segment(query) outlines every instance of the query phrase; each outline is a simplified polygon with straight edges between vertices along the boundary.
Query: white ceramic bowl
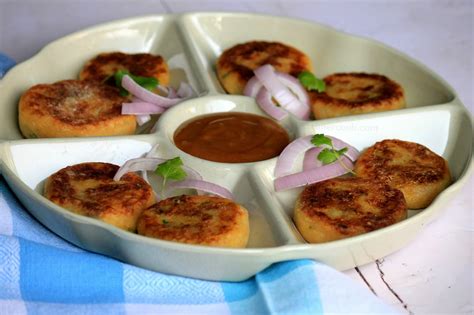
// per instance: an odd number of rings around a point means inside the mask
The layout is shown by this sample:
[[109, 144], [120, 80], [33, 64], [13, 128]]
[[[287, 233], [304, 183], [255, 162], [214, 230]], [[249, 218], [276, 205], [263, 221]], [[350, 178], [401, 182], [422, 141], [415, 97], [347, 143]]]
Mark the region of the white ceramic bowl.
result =
[[[312, 258], [342, 270], [367, 263], [400, 249], [443, 209], [445, 204], [466, 181], [472, 169], [472, 119], [450, 86], [427, 68], [403, 54], [376, 42], [338, 32], [330, 28], [298, 20], [258, 15], [227, 13], [195, 13], [191, 14], [141, 17], [114, 22], [87, 29], [51, 43], [34, 57], [12, 69], [0, 83], [0, 144], [1, 170], [8, 183], [29, 211], [41, 222], [60, 236], [85, 249], [104, 254], [135, 265], [162, 272], [205, 279], [237, 281], [246, 279], [274, 262], [291, 259]], [[274, 159], [253, 163], [231, 164], [205, 161], [185, 153], [174, 146], [172, 138], [175, 129], [184, 121], [197, 115], [216, 112], [241, 111], [264, 115], [252, 98], [225, 95], [216, 78], [214, 64], [221, 51], [235, 44], [255, 39], [280, 41], [296, 47], [308, 54], [313, 61], [318, 76], [341, 71], [359, 71], [381, 73], [398, 81], [406, 90], [408, 108], [394, 111], [313, 121], [301, 121], [292, 116], [281, 123], [293, 138], [318, 132], [337, 136], [361, 150], [382, 139], [393, 138], [421, 143], [448, 160], [454, 179], [453, 184], [440, 194], [429, 207], [421, 211], [410, 211], [407, 220], [382, 229], [352, 238], [321, 244], [306, 244], [290, 219], [294, 203], [300, 189], [275, 193], [273, 186]], [[231, 249], [196, 246], [148, 238], [124, 231], [97, 220], [74, 214], [55, 205], [41, 196], [43, 179], [65, 166], [86, 161], [102, 161], [118, 164], [147, 152], [156, 143], [160, 144], [158, 153], [166, 159], [180, 155], [184, 162], [200, 172], [205, 179], [227, 187], [249, 211], [251, 232], [248, 249]], [[84, 62], [101, 52], [115, 50], [130, 52], [151, 52], [161, 54], [169, 61], [172, 71], [172, 84], [177, 84], [177, 78], [189, 81], [203, 97], [186, 101], [167, 111], [159, 120], [156, 132], [129, 136], [70, 139], [22, 139], [17, 123], [17, 103], [21, 93], [32, 85], [76, 77]]]

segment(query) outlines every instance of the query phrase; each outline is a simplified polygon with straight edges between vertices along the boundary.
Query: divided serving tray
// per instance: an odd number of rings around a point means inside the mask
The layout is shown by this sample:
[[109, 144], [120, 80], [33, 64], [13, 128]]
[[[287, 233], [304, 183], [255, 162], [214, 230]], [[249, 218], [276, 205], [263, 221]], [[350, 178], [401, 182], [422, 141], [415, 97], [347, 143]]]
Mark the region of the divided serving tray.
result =
[[[204, 279], [236, 281], [244, 280], [275, 262], [292, 259], [309, 258], [323, 262], [341, 270], [364, 264], [394, 252], [412, 240], [438, 214], [466, 181], [472, 170], [472, 118], [450, 86], [442, 79], [417, 61], [380, 43], [339, 32], [331, 28], [299, 20], [261, 15], [226, 13], [194, 13], [179, 15], [158, 15], [121, 20], [86, 29], [50, 43], [34, 57], [13, 68], [0, 83], [0, 169], [7, 182], [31, 214], [56, 234], [82, 248], [109, 256], [131, 264], [161, 272]], [[317, 77], [323, 77], [330, 73], [359, 71], [384, 74], [400, 83], [406, 91], [407, 108], [394, 111], [304, 122], [291, 115], [281, 123], [293, 138], [318, 133], [328, 134], [346, 141], [361, 151], [378, 141], [393, 138], [421, 143], [448, 160], [454, 182], [425, 210], [409, 211], [409, 219], [388, 227], [359, 236], [323, 244], [306, 244], [290, 219], [300, 188], [276, 193], [273, 188], [273, 169], [277, 158], [253, 163], [228, 164], [205, 161], [185, 153], [173, 145], [173, 133], [182, 122], [198, 115], [217, 112], [238, 111], [264, 115], [252, 98], [226, 95], [218, 82], [215, 72], [215, 62], [222, 51], [236, 44], [251, 40], [279, 41], [298, 48], [311, 58]], [[206, 180], [225, 186], [235, 194], [236, 200], [250, 211], [250, 240], [246, 249], [229, 249], [190, 245], [143, 237], [123, 230], [94, 219], [74, 214], [55, 205], [42, 196], [43, 182], [51, 174], [68, 165], [89, 161], [99, 161], [119, 164], [148, 152], [154, 144], [159, 144], [158, 154], [166, 159], [180, 155], [185, 164], [199, 171]], [[107, 51], [148, 52], [163, 55], [171, 68], [171, 85], [177, 85], [180, 80], [186, 80], [196, 89], [201, 97], [188, 100], [166, 111], [158, 120], [156, 131], [149, 133], [150, 126], [140, 129], [136, 135], [109, 137], [46, 139], [23, 139], [17, 124], [17, 104], [22, 93], [32, 85], [76, 78], [85, 62], [99, 53]]]

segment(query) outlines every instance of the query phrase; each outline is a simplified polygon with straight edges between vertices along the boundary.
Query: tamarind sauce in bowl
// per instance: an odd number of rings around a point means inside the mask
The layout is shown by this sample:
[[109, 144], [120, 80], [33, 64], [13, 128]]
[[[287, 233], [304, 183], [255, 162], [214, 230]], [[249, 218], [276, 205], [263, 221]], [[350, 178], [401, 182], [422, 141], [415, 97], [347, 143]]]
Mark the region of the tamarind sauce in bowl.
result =
[[281, 152], [289, 143], [289, 136], [285, 129], [273, 120], [263, 116], [253, 114], [237, 112], [225, 112], [202, 115], [184, 122], [177, 129], [174, 134], [174, 142], [177, 147], [183, 151], [200, 158], [211, 161], [227, 163], [243, 163], [260, 161], [272, 158], [278, 156]]

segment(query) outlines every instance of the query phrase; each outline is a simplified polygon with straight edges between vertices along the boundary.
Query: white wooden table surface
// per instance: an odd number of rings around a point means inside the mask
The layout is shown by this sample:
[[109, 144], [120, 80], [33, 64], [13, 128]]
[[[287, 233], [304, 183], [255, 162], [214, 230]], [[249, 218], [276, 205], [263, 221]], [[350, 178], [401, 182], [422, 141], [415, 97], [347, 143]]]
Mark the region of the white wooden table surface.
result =
[[[30, 57], [50, 41], [82, 28], [102, 22], [139, 15], [201, 11], [219, 11], [252, 12], [300, 18], [329, 25], [346, 32], [361, 35], [381, 41], [414, 57], [445, 78], [457, 91], [461, 99], [472, 114], [474, 97], [473, 90], [473, 26], [474, 16], [473, 1], [375, 1], [305, 1], [295, 0], [269, 1], [165, 0], [160, 1], [130, 0], [74, 0], [70, 1], [50, 0], [0, 0], [0, 50], [20, 62]], [[376, 295], [406, 314], [473, 314], [473, 181], [472, 176], [468, 183], [450, 204], [441, 216], [422, 231], [416, 240], [403, 249], [374, 263], [345, 272], [353, 279], [369, 286]]]

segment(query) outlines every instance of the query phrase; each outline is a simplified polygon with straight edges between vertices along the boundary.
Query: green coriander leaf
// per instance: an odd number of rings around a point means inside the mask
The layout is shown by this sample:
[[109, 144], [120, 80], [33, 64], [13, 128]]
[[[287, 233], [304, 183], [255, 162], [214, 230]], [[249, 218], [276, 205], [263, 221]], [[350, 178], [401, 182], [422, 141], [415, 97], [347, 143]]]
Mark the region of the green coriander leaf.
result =
[[118, 70], [114, 75], [115, 83], [117, 87], [121, 87], [121, 83], [124, 76], [126, 75], [130, 75], [130, 73], [128, 71], [124, 70]]
[[324, 165], [332, 163], [338, 161], [349, 173], [356, 174], [344, 164], [341, 158], [348, 150], [347, 147], [337, 150], [333, 145], [331, 138], [328, 137], [323, 134], [316, 134], [311, 138], [311, 143], [318, 147], [325, 145], [330, 147], [325, 148], [318, 154], [317, 159], [323, 163]]
[[336, 150], [334, 151], [338, 157], [343, 156], [345, 152], [346, 153], [348, 150], [348, 148], [346, 147], [343, 148], [339, 150]]
[[311, 143], [317, 147], [324, 145], [327, 145], [332, 147], [332, 140], [328, 137], [327, 137], [323, 134], [315, 134], [311, 139]]
[[310, 91], [314, 90], [320, 93], [325, 91], [326, 85], [324, 81], [324, 80], [317, 78], [315, 75], [308, 71], [303, 71], [298, 75], [298, 79], [303, 86], [308, 90]]
[[164, 219], [163, 218], [162, 223], [166, 225], [167, 224], [170, 222], [168, 221]]
[[158, 79], [157, 79], [153, 77], [144, 77], [140, 76], [130, 75], [130, 76], [136, 83], [145, 88], [149, 90], [151, 90], [155, 88], [159, 83]]
[[336, 153], [331, 149], [327, 148], [325, 148], [318, 154], [317, 158], [324, 164], [328, 164], [332, 163], [338, 159], [338, 157]]
[[175, 180], [182, 180], [186, 177], [186, 173], [182, 167], [183, 163], [179, 156], [169, 160], [158, 165], [158, 166], [155, 171], [155, 173], [163, 177], [164, 180], [170, 179]]
[[120, 88], [119, 94], [121, 95], [119, 96], [125, 97], [129, 95], [129, 92], [122, 88]]

